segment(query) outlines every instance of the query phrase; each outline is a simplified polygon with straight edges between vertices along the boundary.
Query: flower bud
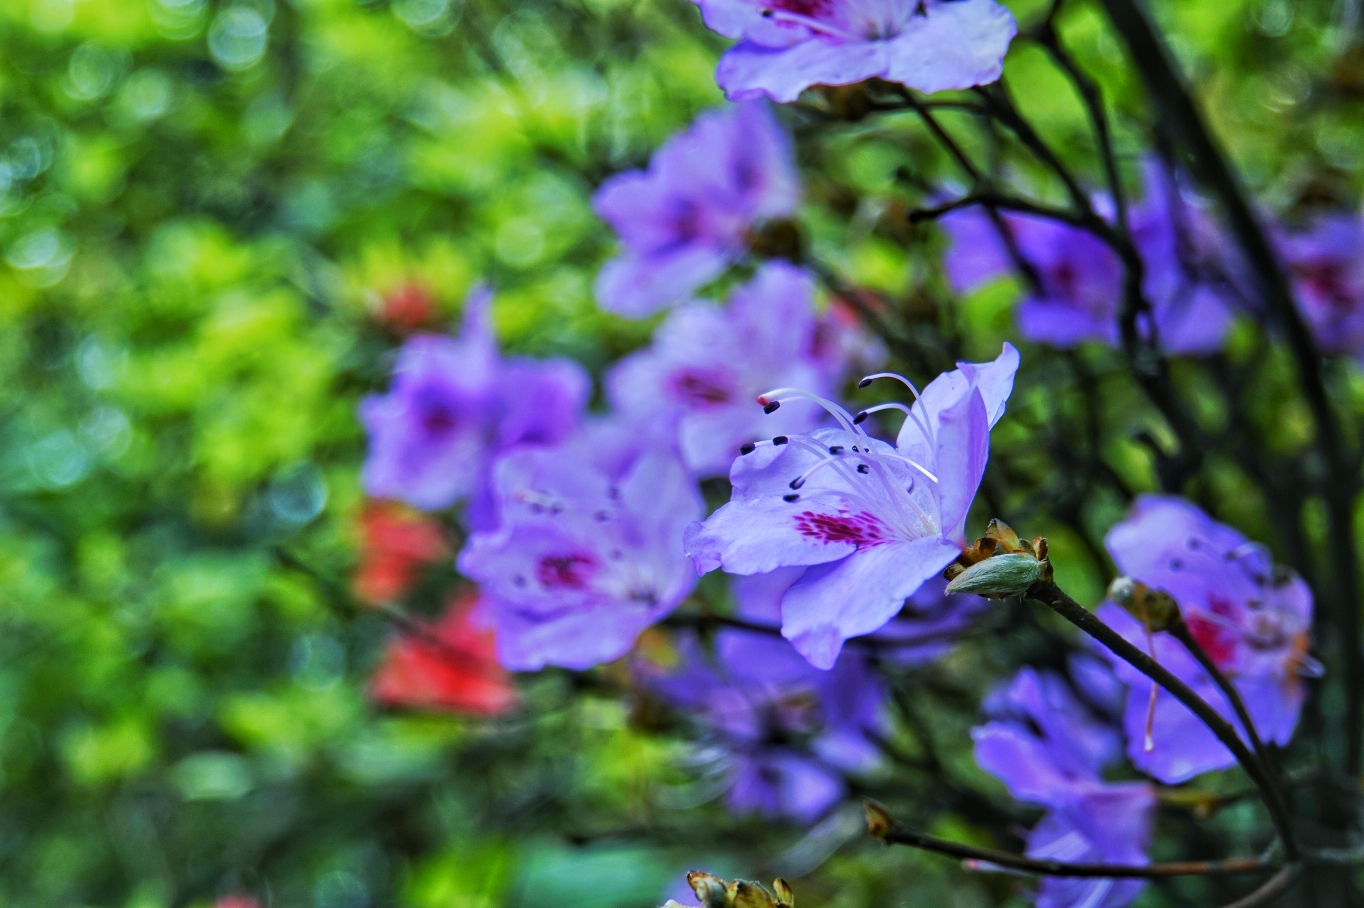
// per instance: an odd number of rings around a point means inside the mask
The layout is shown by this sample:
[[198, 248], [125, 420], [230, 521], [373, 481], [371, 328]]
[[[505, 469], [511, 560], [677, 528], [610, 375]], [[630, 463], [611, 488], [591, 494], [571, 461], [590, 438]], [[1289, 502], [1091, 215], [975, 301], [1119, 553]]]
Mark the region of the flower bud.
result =
[[[739, 880], [729, 883], [712, 874], [701, 871], [690, 871], [687, 876], [688, 882], [700, 903], [696, 908], [794, 908], [794, 896], [788, 884], [780, 878], [773, 883], [774, 895], [755, 882]], [[673, 901], [669, 901], [663, 908], [686, 908]]]
[[1134, 616], [1153, 632], [1168, 630], [1181, 620], [1180, 610], [1174, 599], [1166, 591], [1153, 589], [1130, 577], [1120, 576], [1111, 583], [1108, 590], [1108, 598]]
[[945, 588], [948, 594], [969, 593], [985, 596], [1010, 596], [1023, 594], [1041, 578], [1044, 570], [1044, 563], [1031, 554], [1016, 553], [995, 556], [968, 567], [954, 578]]

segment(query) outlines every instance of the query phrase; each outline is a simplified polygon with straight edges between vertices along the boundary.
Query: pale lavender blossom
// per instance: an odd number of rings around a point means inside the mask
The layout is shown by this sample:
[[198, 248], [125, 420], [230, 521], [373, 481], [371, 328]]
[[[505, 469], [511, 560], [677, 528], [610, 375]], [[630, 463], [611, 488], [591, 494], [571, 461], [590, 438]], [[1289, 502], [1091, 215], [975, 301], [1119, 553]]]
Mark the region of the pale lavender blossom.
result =
[[678, 646], [679, 665], [666, 671], [641, 660], [638, 666], [645, 684], [665, 701], [693, 714], [701, 725], [712, 756], [719, 758], [729, 808], [739, 813], [752, 812], [809, 823], [820, 817], [848, 794], [844, 774], [861, 773], [877, 763], [880, 755], [873, 738], [886, 731], [883, 710], [885, 690], [864, 654], [845, 653], [830, 671], [816, 670], [779, 637], [743, 630], [724, 630], [716, 635], [713, 656], [705, 653], [693, 637], [683, 637]]
[[799, 180], [788, 139], [763, 102], [752, 102], [702, 114], [688, 130], [671, 138], [655, 153], [648, 170], [618, 174], [605, 182], [594, 197], [594, 209], [619, 235], [623, 250], [601, 268], [596, 284], [596, 296], [603, 309], [630, 317], [644, 317], [666, 306], [687, 300], [697, 289], [715, 279], [747, 251], [749, 232], [764, 220], [788, 217], [794, 213], [799, 195]]
[[[921, 665], [936, 660], [951, 650], [957, 640], [991, 604], [988, 600], [972, 595], [946, 595], [946, 579], [938, 576], [930, 578], [908, 598], [899, 614], [870, 636], [881, 658], [906, 666]], [[781, 624], [781, 602], [786, 593], [805, 573], [806, 567], [778, 568], [772, 572], [731, 578], [731, 585], [737, 604], [736, 613], [744, 619], [778, 628]], [[1103, 671], [1109, 672], [1107, 665], [1103, 664]]]
[[[1107, 783], [1100, 773], [1122, 753], [1119, 735], [1084, 708], [1061, 676], [1024, 667], [1006, 689], [985, 704], [994, 721], [972, 730], [977, 765], [1002, 781], [1015, 798], [1043, 807], [1048, 811], [1028, 835], [1026, 853], [1032, 857], [1076, 863], [1146, 864], [1157, 797], [1149, 783]], [[1119, 908], [1137, 897], [1145, 882], [1139, 879], [1094, 879], [1044, 877], [1035, 900], [1041, 908]]]
[[[1285, 746], [1291, 739], [1306, 695], [1305, 675], [1319, 674], [1320, 665], [1308, 654], [1313, 596], [1303, 580], [1276, 567], [1266, 551], [1232, 528], [1216, 522], [1189, 502], [1170, 496], [1142, 496], [1127, 519], [1112, 528], [1105, 543], [1119, 570], [1151, 587], [1168, 592], [1177, 601], [1192, 634], [1239, 692], [1262, 739]], [[1205, 771], [1229, 768], [1236, 763], [1232, 755], [1192, 713], [1163, 689], [1158, 689], [1150, 738], [1146, 737], [1152, 681], [1112, 656], [1117, 676], [1128, 685], [1125, 719], [1129, 757], [1136, 766], [1163, 782], [1177, 784]], [[1097, 614], [1137, 647], [1153, 649], [1157, 660], [1238, 728], [1233, 710], [1208, 676], [1180, 644], [1164, 632], [1149, 635], [1138, 620], [1115, 604], [1104, 604]]]
[[488, 528], [497, 522], [488, 475], [491, 463], [499, 453], [521, 445], [551, 444], [569, 435], [579, 423], [591, 384], [583, 368], [569, 360], [502, 359], [488, 317], [491, 293], [477, 289], [467, 301], [462, 336], [415, 335], [399, 351], [391, 389], [384, 395], [371, 395], [361, 401], [359, 411], [369, 439], [369, 452], [360, 477], [367, 495], [397, 499], [423, 510], [441, 510], [461, 499], [470, 499], [465, 516], [474, 528]]
[[[731, 471], [732, 499], [704, 522], [688, 528], [685, 548], [702, 574], [720, 567], [732, 574], [760, 574], [787, 567], [804, 567], [804, 573], [782, 596], [782, 633], [817, 668], [831, 667], [847, 638], [876, 632], [902, 610], [906, 599], [955, 558], [964, 545], [964, 522], [988, 460], [989, 430], [1004, 412], [1018, 364], [1018, 352], [1007, 344], [995, 362], [966, 364], [933, 380], [910, 408], [897, 403], [870, 408], [855, 417], [831, 402], [794, 389], [777, 389], [760, 398], [769, 408], [816, 403], [825, 407], [840, 426], [746, 445]], [[907, 413], [895, 446], [871, 437], [861, 428], [866, 414], [892, 408]]]
[[708, 28], [740, 41], [723, 55], [715, 76], [731, 101], [763, 96], [778, 102], [791, 102], [812, 85], [847, 85], [878, 77], [927, 93], [972, 87], [997, 81], [1002, 71], [1004, 56], [1018, 28], [1011, 12], [991, 0], [697, 0]]
[[1364, 219], [1354, 213], [1333, 215], [1321, 219], [1306, 231], [1287, 234], [1280, 239], [1280, 247], [1291, 272], [1299, 308], [1311, 331], [1318, 346], [1323, 352], [1364, 358]]
[[[1128, 213], [1131, 235], [1144, 263], [1143, 294], [1152, 306], [1151, 316], [1139, 316], [1138, 331], [1150, 337], [1152, 317], [1160, 347], [1174, 354], [1201, 355], [1220, 349], [1232, 321], [1231, 293], [1225, 268], [1217, 253], [1218, 241], [1206, 212], [1182, 190], [1161, 165], [1148, 161], [1145, 166], [1146, 197]], [[1067, 350], [1089, 340], [1116, 347], [1120, 342], [1120, 314], [1124, 291], [1124, 272], [1120, 259], [1107, 244], [1082, 228], [1050, 218], [1012, 213], [1000, 216], [1019, 258], [1032, 269], [1037, 285], [1028, 290], [1016, 313], [1020, 334], [1031, 341]], [[1019, 270], [995, 223], [983, 210], [971, 209], [952, 213], [942, 222], [952, 244], [944, 263], [950, 283], [964, 293], [999, 275]], [[1107, 198], [1098, 198], [1095, 207], [1106, 212], [1113, 206]]]
[[698, 476], [724, 474], [741, 444], [764, 431], [798, 435], [819, 425], [821, 414], [809, 409], [787, 408], [767, 418], [753, 402], [766, 390], [778, 386], [802, 387], [827, 397], [847, 364], [847, 348], [835, 337], [847, 330], [831, 316], [820, 317], [815, 311], [813, 279], [804, 271], [781, 261], [762, 265], [752, 281], [734, 291], [724, 308], [707, 302], [690, 303], [675, 309], [657, 329], [652, 346], [624, 359], [606, 378], [607, 393], [615, 410], [629, 418], [665, 425], [675, 434], [686, 465]]
[[499, 460], [493, 473], [501, 521], [497, 529], [473, 534], [458, 559], [459, 571], [480, 584], [496, 629], [499, 659], [508, 669], [535, 670], [551, 664], [580, 670], [624, 655], [642, 630], [669, 614], [695, 586], [697, 576], [682, 552], [682, 531], [704, 511], [699, 493], [680, 461], [668, 448], [639, 444], [638, 436], [617, 426], [590, 426], [558, 446], [519, 449]]

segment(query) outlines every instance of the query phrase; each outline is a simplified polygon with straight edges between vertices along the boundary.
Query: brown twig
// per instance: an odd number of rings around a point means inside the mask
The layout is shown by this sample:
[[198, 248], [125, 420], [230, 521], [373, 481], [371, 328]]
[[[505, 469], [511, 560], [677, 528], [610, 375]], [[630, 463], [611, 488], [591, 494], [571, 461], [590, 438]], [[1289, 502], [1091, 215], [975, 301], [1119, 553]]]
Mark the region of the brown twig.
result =
[[993, 849], [987, 849], [956, 842], [917, 832], [898, 822], [880, 805], [870, 801], [866, 804], [869, 834], [889, 844], [901, 844], [970, 861], [977, 861], [1003, 868], [1044, 876], [1090, 878], [1156, 878], [1181, 876], [1237, 874], [1270, 869], [1276, 865], [1261, 857], [1203, 861], [1166, 862], [1144, 865], [1128, 865], [1093, 863], [1072, 863], [1048, 859], [1039, 859]]
[[1281, 793], [1260, 762], [1230, 724], [1207, 703], [1168, 670], [1096, 617], [1059, 588], [1051, 578], [1034, 585], [1028, 592], [1029, 596], [1047, 605], [1063, 617], [1165, 689], [1197, 716], [1232, 754], [1258, 788], [1289, 860], [1297, 860], [1298, 849]]

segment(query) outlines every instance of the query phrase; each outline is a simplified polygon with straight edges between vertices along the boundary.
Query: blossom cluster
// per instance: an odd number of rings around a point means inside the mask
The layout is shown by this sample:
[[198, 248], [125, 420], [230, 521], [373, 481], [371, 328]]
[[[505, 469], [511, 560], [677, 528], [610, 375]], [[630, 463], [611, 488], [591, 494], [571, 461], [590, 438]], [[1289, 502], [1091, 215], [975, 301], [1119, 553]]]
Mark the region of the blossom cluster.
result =
[[[991, 431], [1006, 413], [1022, 357], [1009, 342], [988, 362], [963, 362], [921, 386], [899, 373], [874, 372], [857, 382], [902, 385], [907, 400], [848, 409], [838, 403], [858, 371], [878, 368], [886, 353], [837, 297], [822, 301], [816, 274], [800, 262], [759, 256], [760, 234], [797, 216], [802, 190], [790, 140], [766, 101], [793, 101], [804, 89], [878, 79], [926, 92], [985, 84], [997, 78], [1016, 23], [994, 0], [697, 0], [708, 26], [736, 40], [716, 74], [734, 105], [707, 113], [660, 148], [646, 169], [614, 175], [599, 188], [594, 209], [621, 241], [594, 288], [601, 308], [620, 317], [658, 318], [651, 342], [606, 370], [595, 410], [593, 379], [576, 362], [505, 357], [497, 345], [491, 291], [470, 294], [459, 334], [415, 333], [399, 349], [390, 387], [360, 405], [370, 449], [361, 479], [372, 504], [356, 592], [371, 603], [399, 601], [430, 562], [454, 556], [460, 575], [474, 585], [435, 623], [395, 640], [372, 683], [378, 702], [489, 715], [516, 708], [509, 671], [584, 670], [623, 658], [641, 693], [685, 714], [731, 809], [811, 823], [847, 797], [852, 779], [877, 767], [890, 724], [880, 666], [938, 659], [990, 604], [945, 592], [942, 572], [963, 554], [968, 518], [989, 463]], [[1028, 855], [1088, 863], [1145, 864], [1154, 823], [1156, 790], [1136, 772], [1169, 785], [1234, 764], [1231, 754], [1170, 694], [1106, 651], [1075, 654], [1068, 675], [1027, 667], [985, 703], [986, 723], [973, 731], [977, 764], [1045, 815], [1026, 838]], [[1291, 738], [1315, 663], [1309, 655], [1312, 597], [1303, 581], [1276, 568], [1263, 550], [1182, 499], [1142, 496], [1106, 539], [1120, 572], [1176, 598], [1192, 635], [1247, 703], [1259, 738], [1283, 745]], [[945, 218], [948, 281], [963, 294], [1008, 271], [1025, 276], [1017, 326], [1024, 341], [1060, 348], [1121, 342], [1125, 267], [1111, 246], [1087, 227], [1037, 215], [961, 210]], [[1249, 294], [1208, 211], [1164, 165], [1145, 164], [1145, 195], [1123, 222], [1145, 263], [1136, 330], [1171, 355], [1206, 355], [1221, 349]], [[1359, 354], [1364, 347], [1358, 248], [1364, 232], [1352, 219], [1279, 238], [1323, 350]], [[1233, 707], [1183, 644], [1109, 602], [1097, 614], [1236, 724]], [[1039, 905], [1120, 908], [1140, 892], [1140, 881], [1047, 879], [1038, 890]], [[661, 643], [636, 643], [686, 604], [692, 619]], [[698, 576], [720, 570], [732, 600], [698, 592]], [[703, 493], [728, 479], [729, 500], [709, 513]], [[1094, 209], [1111, 218], [1116, 200], [1095, 196]], [[1132, 767], [1122, 781], [1112, 775], [1124, 752]]]

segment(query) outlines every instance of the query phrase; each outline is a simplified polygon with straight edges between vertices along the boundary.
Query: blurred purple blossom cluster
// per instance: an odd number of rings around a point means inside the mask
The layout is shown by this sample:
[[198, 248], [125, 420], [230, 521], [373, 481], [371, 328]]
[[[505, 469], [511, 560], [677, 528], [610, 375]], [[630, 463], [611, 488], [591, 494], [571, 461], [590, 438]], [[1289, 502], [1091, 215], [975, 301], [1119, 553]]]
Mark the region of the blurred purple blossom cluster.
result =
[[[927, 93], [994, 81], [1016, 24], [994, 0], [697, 0], [709, 27], [739, 41], [723, 57], [716, 78], [736, 105], [706, 114], [658, 150], [647, 170], [614, 175], [597, 192], [595, 209], [620, 237], [620, 252], [601, 269], [595, 292], [603, 310], [637, 319], [665, 310], [649, 344], [610, 367], [601, 380], [607, 410], [588, 413], [593, 383], [576, 363], [503, 358], [493, 335], [489, 291], [470, 296], [460, 337], [416, 334], [401, 348], [388, 393], [365, 399], [360, 413], [371, 442], [364, 491], [433, 513], [456, 506], [468, 534], [457, 565], [478, 586], [501, 664], [510, 670], [585, 669], [630, 655], [641, 633], [682, 609], [699, 620], [674, 632], [663, 657], [636, 649], [629, 664], [641, 688], [691, 717], [723, 777], [731, 809], [811, 823], [848, 795], [849, 780], [878, 765], [888, 718], [877, 660], [914, 664], [939, 658], [991, 603], [944, 593], [941, 574], [964, 550], [968, 515], [988, 466], [991, 430], [1005, 414], [1021, 356], [1009, 343], [990, 362], [963, 363], [923, 384], [879, 371], [861, 380], [901, 383], [909, 399], [851, 411], [837, 403], [859, 370], [875, 369], [886, 354], [837, 298], [821, 303], [819, 280], [801, 263], [755, 256], [753, 236], [771, 222], [796, 217], [801, 188], [790, 141], [764, 100], [793, 101], [805, 88], [881, 79]], [[985, 703], [986, 723], [973, 731], [977, 764], [1045, 815], [1027, 836], [1027, 855], [1073, 862], [1144, 865], [1152, 835], [1156, 790], [1132, 770], [1169, 785], [1234, 764], [1233, 756], [1180, 702], [1108, 651], [1076, 654], [1069, 675], [1026, 667]], [[1262, 549], [1179, 498], [1143, 497], [1107, 537], [1108, 553], [1123, 574], [1174, 595], [1194, 636], [1245, 701], [1260, 738], [1282, 745], [1291, 739], [1315, 662], [1309, 655], [1312, 597], [1303, 581], [1276, 569]], [[947, 282], [963, 294], [1008, 271], [1024, 279], [1016, 323], [1024, 341], [1064, 349], [1121, 343], [1124, 263], [1092, 231], [1042, 215], [971, 208], [945, 217]], [[1208, 355], [1221, 349], [1238, 313], [1252, 314], [1245, 278], [1208, 212], [1168, 167], [1145, 162], [1145, 196], [1123, 222], [1145, 264], [1137, 332], [1173, 355]], [[1326, 352], [1364, 354], [1364, 233], [1358, 218], [1337, 219], [1279, 238], [1312, 330]], [[1213, 680], [1179, 643], [1110, 602], [1097, 614], [1236, 724], [1234, 711]], [[1037, 897], [1044, 907], [1120, 908], [1141, 890], [1141, 880], [1047, 879]], [[721, 568], [729, 576], [734, 610], [697, 592], [698, 576]], [[730, 500], [708, 515], [700, 484], [728, 475]], [[892, 439], [877, 438], [868, 416], [891, 410], [902, 420]], [[734, 624], [701, 633], [716, 612]], [[697, 295], [722, 281], [724, 302]], [[1111, 218], [1115, 201], [1098, 197], [1094, 207]]]

